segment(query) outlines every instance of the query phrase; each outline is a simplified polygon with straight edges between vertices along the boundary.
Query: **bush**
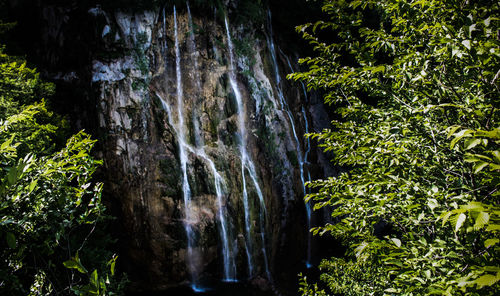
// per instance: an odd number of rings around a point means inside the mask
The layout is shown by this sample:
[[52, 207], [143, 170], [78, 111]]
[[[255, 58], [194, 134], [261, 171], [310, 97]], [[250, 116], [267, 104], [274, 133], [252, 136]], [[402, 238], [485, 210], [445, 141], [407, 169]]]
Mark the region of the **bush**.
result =
[[[103, 295], [110, 282], [104, 280], [107, 274], [114, 275], [114, 259], [107, 264], [111, 254], [105, 248], [109, 238], [96, 236], [107, 220], [101, 200], [102, 184], [93, 182], [92, 176], [100, 163], [89, 154], [95, 142], [82, 132], [70, 137], [65, 146], [60, 144], [60, 138], [67, 134], [66, 122], [48, 110], [41, 96], [53, 94], [54, 86], [41, 81], [35, 70], [27, 68], [24, 61], [5, 55], [0, 47], [0, 261], [0, 295], [37, 295], [70, 294], [74, 292], [79, 295]], [[83, 275], [76, 274], [73, 270], [72, 260], [82, 266], [78, 259], [78, 254], [82, 255], [86, 263], [95, 270], [89, 273], [82, 267]]]
[[[324, 150], [333, 152], [335, 164], [344, 170], [338, 176], [311, 183], [320, 192], [308, 195], [307, 200], [316, 202], [315, 208], [329, 208], [336, 222], [313, 229], [315, 234], [331, 234], [349, 248], [344, 258], [325, 259], [320, 266], [323, 271], [321, 278], [331, 292], [354, 295], [496, 295], [500, 286], [499, 247], [500, 213], [499, 202], [500, 166], [499, 89], [500, 44], [499, 39], [499, 4], [486, 1], [398, 1], [360, 1], [325, 0], [322, 8], [330, 19], [302, 26], [297, 29], [315, 48], [317, 56], [300, 60], [309, 67], [308, 72], [292, 74], [291, 78], [303, 80], [312, 89], [324, 89], [326, 102], [334, 108], [338, 118], [331, 129], [310, 136], [319, 140]], [[303, 281], [302, 295], [313, 295], [314, 289]]]

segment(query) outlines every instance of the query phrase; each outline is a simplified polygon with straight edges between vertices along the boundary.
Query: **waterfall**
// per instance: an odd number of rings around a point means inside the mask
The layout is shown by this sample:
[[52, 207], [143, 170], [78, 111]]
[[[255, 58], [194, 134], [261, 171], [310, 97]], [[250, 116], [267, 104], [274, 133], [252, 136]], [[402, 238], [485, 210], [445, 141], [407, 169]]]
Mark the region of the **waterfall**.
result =
[[304, 162], [301, 150], [300, 142], [298, 138], [294, 122], [293, 115], [284, 96], [283, 91], [281, 85], [281, 77], [279, 71], [278, 64], [275, 47], [273, 39], [273, 34], [271, 20], [271, 13], [268, 9], [269, 27], [269, 35], [267, 38], [268, 46], [270, 50], [276, 82], [278, 96], [280, 100], [283, 109], [286, 113], [289, 119], [289, 122], [295, 142], [296, 146], [297, 154], [299, 165], [300, 176], [302, 184], [304, 196], [306, 193], [305, 187], [304, 168]]
[[[306, 267], [312, 267], [311, 261], [312, 249], [312, 234], [309, 230], [311, 229], [312, 210], [310, 202], [305, 202], [307, 219], [308, 239], [307, 254]], [[306, 140], [306, 148], [304, 154], [303, 161], [304, 165], [308, 163], [308, 156], [310, 152], [311, 146], [310, 138], [308, 137]], [[305, 133], [308, 134], [309, 132], [309, 126], [305, 108], [303, 105], [301, 110], [303, 118], [305, 125]], [[282, 54], [286, 59], [291, 72], [294, 73], [294, 70], [290, 61], [287, 55], [285, 55], [281, 49], [279, 49]], [[301, 81], [302, 89], [307, 103], [307, 92], [304, 84]], [[310, 172], [308, 170], [308, 176], [307, 181], [310, 182], [311, 178]], [[306, 188], [304, 183], [303, 188], [304, 195], [308, 194], [307, 193]]]
[[[207, 162], [214, 177], [214, 182], [218, 206], [218, 214], [220, 226], [220, 233], [222, 245], [222, 251], [224, 267], [224, 274], [223, 281], [230, 282], [234, 282], [237, 280], [236, 273], [236, 266], [235, 257], [236, 253], [231, 247], [229, 241], [230, 241], [229, 228], [227, 224], [225, 209], [223, 201], [225, 194], [224, 190], [225, 186], [224, 180], [216, 168], [215, 164], [207, 155], [204, 148], [204, 141], [201, 135], [201, 131], [198, 119], [199, 115], [198, 108], [198, 101], [196, 97], [196, 101], [193, 108], [192, 116], [195, 142], [195, 149], [191, 148], [192, 152]], [[202, 88], [199, 68], [198, 63], [198, 53], [196, 47], [196, 42], [194, 34], [194, 29], [189, 2], [186, 2], [190, 29], [188, 49], [194, 63], [193, 74], [197, 96], [201, 96]]]
[[[308, 241], [307, 252], [306, 267], [308, 268], [312, 267], [311, 261], [312, 249], [312, 234], [309, 230], [311, 229], [312, 210], [310, 202], [305, 202], [306, 210], [307, 221], [308, 237]], [[304, 164], [308, 164], [308, 156], [311, 149], [311, 144], [309, 136], [306, 140], [306, 148], [304, 153], [303, 162]], [[305, 133], [308, 134], [309, 132], [309, 126], [305, 108], [303, 105], [301, 110], [303, 118], [305, 125]], [[291, 72], [293, 73], [295, 72], [288, 56], [284, 54], [280, 47], [279, 49], [282, 54], [286, 59]], [[307, 103], [307, 92], [304, 84], [301, 82], [303, 93]], [[308, 175], [307, 180], [309, 183], [311, 180], [311, 176], [309, 170], [306, 175]], [[307, 193], [305, 185], [303, 185], [303, 190], [305, 196]]]
[[[300, 178], [304, 197], [307, 193], [305, 183], [304, 168], [310, 148], [307, 148], [306, 153], [302, 154], [300, 142], [298, 138], [294, 122], [293, 115], [285, 98], [283, 92], [281, 85], [281, 78], [279, 70], [275, 44], [273, 39], [272, 18], [270, 9], [268, 9], [269, 35], [267, 38], [268, 46], [270, 50], [276, 82], [278, 96], [280, 100], [283, 110], [287, 113], [295, 142], [297, 153], [297, 157], [299, 165]], [[311, 209], [309, 203], [306, 203], [307, 226], [308, 234], [308, 240], [307, 253], [306, 266], [310, 268], [311, 252], [311, 235], [309, 231], [311, 226]], [[293, 73], [293, 68], [287, 57], [288, 65]], [[306, 124], [307, 126], [307, 117], [304, 117]], [[306, 96], [305, 87], [303, 87], [304, 93]], [[304, 108], [303, 110], [305, 116]]]
[[188, 159], [187, 155], [186, 130], [184, 123], [183, 111], [184, 107], [183, 100], [184, 100], [182, 79], [181, 66], [181, 58], [179, 46], [178, 30], [177, 15], [175, 5], [174, 7], [174, 21], [175, 43], [176, 80], [177, 112], [178, 123], [177, 128], [179, 147], [179, 156], [182, 173], [182, 187], [184, 203], [185, 219], [184, 224], [187, 237], [187, 257], [186, 259], [192, 280], [192, 287], [194, 291], [201, 290], [197, 287], [198, 277], [198, 269], [196, 265], [198, 256], [197, 252], [194, 252], [193, 248], [194, 240], [195, 240], [192, 225], [195, 222], [192, 215], [191, 194], [187, 171], [187, 167]]
[[[311, 202], [306, 202], [307, 225], [308, 233], [308, 239], [307, 254], [306, 267], [308, 268], [312, 267], [311, 261], [312, 251], [312, 233], [310, 232], [311, 226], [312, 213]], [[308, 136], [306, 143], [306, 150], [304, 153], [304, 163], [308, 164], [308, 156], [311, 146], [310, 139]], [[305, 133], [308, 134], [309, 132], [308, 122], [307, 117], [304, 106], [302, 106], [302, 113], [305, 124]], [[310, 172], [308, 170], [308, 176], [307, 181], [310, 182], [311, 178]], [[306, 189], [304, 184], [304, 194], [307, 194]]]
[[257, 178], [255, 167], [251, 158], [246, 149], [247, 132], [246, 130], [244, 108], [240, 91], [236, 79], [236, 70], [234, 58], [234, 49], [231, 37], [228, 21], [226, 16], [225, 21], [230, 64], [229, 65], [229, 76], [230, 84], [236, 99], [237, 106], [239, 135], [240, 141], [239, 146], [241, 162], [242, 186], [243, 201], [245, 216], [245, 221], [246, 239], [245, 237], [249, 274], [250, 277], [254, 274], [253, 257], [252, 231], [250, 207], [248, 197], [248, 191], [246, 179], [246, 170], [255, 188], [259, 201], [260, 206], [259, 219], [259, 224], [262, 243], [261, 251], [264, 258], [264, 266], [267, 277], [271, 280], [266, 248], [265, 229], [265, 222], [266, 210], [264, 198]]
[[163, 53], [165, 56], [168, 50], [167, 37], [166, 14], [165, 13], [165, 6], [162, 11], [162, 35], [163, 33], [162, 47]]
[[[296, 73], [295, 72], [293, 68], [290, 60], [287, 55], [286, 56], [279, 46], [278, 48], [280, 52], [286, 59], [289, 67], [292, 73]], [[305, 102], [308, 102], [308, 99], [307, 90], [303, 82], [304, 81], [300, 81], [301, 87], [303, 91], [304, 99], [305, 97]]]
[[190, 2], [186, 1], [188, 16], [189, 30], [188, 48], [191, 58], [194, 64], [193, 75], [193, 79], [195, 84], [196, 94], [199, 96], [195, 98], [195, 102], [192, 114], [193, 127], [194, 131], [195, 146], [198, 147], [203, 146], [203, 137], [201, 136], [198, 112], [199, 98], [201, 90], [201, 81], [199, 68], [198, 63], [198, 56], [199, 54], [196, 48], [196, 43], [194, 33], [194, 28], [189, 3]]

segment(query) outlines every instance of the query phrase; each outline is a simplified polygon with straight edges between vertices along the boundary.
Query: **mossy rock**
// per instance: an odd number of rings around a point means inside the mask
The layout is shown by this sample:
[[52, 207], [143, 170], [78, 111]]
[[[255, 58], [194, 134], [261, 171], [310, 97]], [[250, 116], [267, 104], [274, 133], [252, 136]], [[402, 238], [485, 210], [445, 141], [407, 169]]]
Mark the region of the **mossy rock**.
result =
[[224, 109], [224, 113], [226, 117], [230, 117], [237, 113], [238, 110], [236, 97], [235, 96], [233, 92], [229, 92], [231, 93], [228, 93], [225, 101]]
[[161, 160], [159, 164], [161, 175], [160, 182], [166, 185], [165, 192], [162, 194], [169, 196], [182, 196], [182, 181], [180, 177], [182, 174], [178, 161], [174, 158], [166, 158]]
[[299, 164], [297, 155], [296, 151], [292, 151], [294, 150], [290, 151], [287, 151], [287, 157], [288, 159], [292, 165], [292, 166], [297, 167]]

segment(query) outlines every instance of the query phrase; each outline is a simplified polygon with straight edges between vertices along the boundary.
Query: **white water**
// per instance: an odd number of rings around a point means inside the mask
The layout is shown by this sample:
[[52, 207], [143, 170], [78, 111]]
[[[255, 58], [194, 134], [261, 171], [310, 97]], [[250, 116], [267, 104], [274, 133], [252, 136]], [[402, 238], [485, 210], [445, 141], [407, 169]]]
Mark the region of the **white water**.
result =
[[192, 226], [194, 222], [191, 201], [191, 192], [188, 178], [187, 167], [188, 159], [187, 154], [186, 131], [183, 112], [184, 108], [183, 102], [184, 98], [182, 81], [181, 62], [181, 58], [179, 46], [178, 30], [177, 15], [175, 5], [174, 7], [174, 21], [175, 43], [176, 69], [176, 85], [177, 107], [177, 117], [178, 121], [177, 128], [177, 133], [179, 145], [179, 156], [182, 174], [182, 185], [184, 204], [184, 208], [185, 216], [184, 225], [187, 237], [187, 257], [186, 259], [191, 276], [193, 290], [200, 290], [197, 286], [199, 270], [196, 265], [198, 255], [193, 251], [194, 237]]
[[230, 62], [229, 75], [230, 84], [236, 99], [237, 105], [239, 135], [240, 141], [239, 145], [241, 162], [241, 168], [243, 192], [243, 202], [245, 214], [246, 244], [246, 249], [248, 264], [249, 276], [252, 276], [254, 272], [254, 253], [252, 241], [252, 226], [250, 214], [250, 209], [248, 191], [246, 179], [246, 171], [248, 171], [249, 176], [253, 184], [258, 197], [260, 206], [259, 221], [260, 232], [262, 243], [261, 251], [264, 258], [264, 266], [267, 277], [270, 281], [271, 277], [269, 270], [266, 247], [265, 230], [265, 222], [266, 210], [264, 198], [258, 181], [257, 176], [253, 162], [247, 151], [246, 146], [247, 130], [246, 132], [244, 109], [241, 94], [238, 87], [236, 77], [236, 72], [234, 57], [234, 49], [231, 37], [228, 21], [226, 16], [225, 21]]
[[164, 6], [162, 13], [162, 32], [163, 36], [162, 45], [163, 54], [165, 55], [166, 54], [168, 50], [167, 39], [167, 32], [166, 21], [165, 8]]
[[[306, 265], [308, 268], [312, 267], [311, 261], [312, 251], [312, 233], [308, 232], [308, 237], [307, 256]], [[310, 202], [305, 202], [306, 209], [307, 221], [307, 229], [310, 230], [311, 228], [312, 210]], [[308, 156], [310, 152], [311, 146], [310, 138], [308, 136], [306, 139], [306, 148], [304, 153], [303, 162], [304, 164], [308, 164]], [[309, 126], [307, 117], [306, 112], [303, 105], [301, 110], [303, 118], [305, 125], [305, 134], [309, 134]], [[294, 73], [292, 65], [288, 57], [279, 49], [281, 53], [285, 56], [289, 67], [291, 72]], [[307, 92], [304, 84], [301, 82], [302, 87], [305, 99], [307, 103]], [[306, 181], [311, 182], [311, 176], [309, 170], [307, 173], [308, 177]], [[304, 195], [308, 194], [307, 193], [306, 188], [304, 183], [303, 188]]]
[[[307, 225], [308, 233], [308, 239], [307, 256], [306, 265], [308, 268], [312, 267], [311, 261], [312, 251], [312, 234], [309, 230], [311, 229], [311, 225], [312, 213], [311, 202], [306, 202]], [[306, 150], [304, 154], [304, 163], [308, 164], [308, 155], [310, 152], [311, 145], [309, 136], [307, 138], [306, 143]], [[304, 106], [302, 106], [302, 113], [305, 124], [305, 133], [308, 134], [309, 130], [308, 122]], [[308, 170], [308, 176], [307, 181], [310, 182], [311, 178], [310, 172]], [[304, 184], [304, 194], [307, 194], [306, 189]]]
[[[291, 71], [291, 73], [295, 73], [295, 72], [290, 61], [290, 60], [287, 55], [286, 56], [279, 46], [278, 48], [281, 53], [286, 59], [289, 67]], [[308, 102], [308, 97], [306, 88], [303, 82], [301, 80], [300, 83], [302, 88], [305, 101], [306, 102]]]
[[281, 77], [279, 71], [275, 47], [273, 39], [273, 34], [271, 20], [271, 15], [270, 10], [268, 10], [269, 28], [269, 37], [267, 38], [268, 44], [269, 49], [270, 47], [272, 62], [273, 60], [273, 66], [276, 82], [278, 96], [280, 100], [283, 110], [288, 114], [289, 122], [295, 142], [296, 146], [297, 153], [297, 157], [299, 164], [300, 176], [302, 184], [304, 196], [306, 193], [305, 187], [304, 168], [304, 162], [299, 139], [298, 138], [294, 122], [293, 115], [283, 94], [283, 91], [281, 85]]
[[[270, 10], [268, 10], [269, 34], [267, 40], [271, 53], [271, 57], [273, 62], [273, 66], [276, 82], [278, 96], [279, 96], [283, 110], [287, 113], [295, 142], [296, 143], [297, 157], [299, 164], [299, 170], [303, 193], [304, 197], [307, 193], [305, 182], [304, 169], [304, 165], [307, 161], [308, 154], [310, 150], [310, 142], [308, 139], [306, 151], [303, 156], [302, 153], [300, 143], [296, 131], [292, 113], [284, 97], [281, 85], [281, 77], [279, 71], [275, 45], [273, 40], [272, 19]], [[311, 208], [309, 203], [306, 203], [307, 228], [308, 232], [307, 257], [306, 262], [307, 267], [311, 267], [311, 235], [309, 231], [311, 224]], [[304, 108], [301, 109], [304, 117], [306, 128], [306, 133], [308, 133], [308, 123]], [[287, 56], [283, 54], [286, 58], [291, 71], [294, 72], [291, 63]], [[305, 97], [307, 100], [307, 96], [304, 85], [302, 85]]]
[[188, 19], [190, 31], [189, 32], [188, 49], [192, 60], [194, 64], [193, 73], [193, 78], [196, 90], [196, 94], [198, 97], [193, 98], [195, 101], [193, 105], [192, 119], [194, 132], [195, 146], [199, 147], [204, 145], [203, 137], [201, 135], [199, 119], [198, 112], [198, 108], [199, 102], [198, 98], [201, 95], [201, 81], [199, 68], [198, 63], [198, 58], [199, 54], [196, 48], [196, 44], [194, 32], [194, 28], [190, 8], [189, 3], [187, 0], [186, 2], [188, 14]]
[[[192, 114], [195, 143], [195, 148], [190, 148], [191, 151], [199, 157], [203, 159], [208, 163], [213, 175], [218, 205], [218, 214], [220, 225], [220, 233], [222, 245], [222, 251], [224, 267], [224, 275], [223, 280], [229, 282], [235, 282], [237, 278], [235, 258], [236, 252], [231, 247], [229, 241], [229, 228], [227, 224], [224, 204], [223, 199], [225, 195], [225, 182], [224, 180], [216, 168], [215, 164], [207, 155], [204, 148], [204, 141], [201, 135], [201, 131], [198, 119], [198, 103], [197, 98], [194, 98], [193, 110]], [[193, 75], [196, 91], [196, 95], [201, 96], [201, 81], [198, 63], [198, 52], [196, 49], [196, 43], [194, 33], [194, 28], [190, 9], [189, 2], [186, 2], [187, 6], [189, 24], [190, 28], [188, 47], [191, 57], [194, 62]]]

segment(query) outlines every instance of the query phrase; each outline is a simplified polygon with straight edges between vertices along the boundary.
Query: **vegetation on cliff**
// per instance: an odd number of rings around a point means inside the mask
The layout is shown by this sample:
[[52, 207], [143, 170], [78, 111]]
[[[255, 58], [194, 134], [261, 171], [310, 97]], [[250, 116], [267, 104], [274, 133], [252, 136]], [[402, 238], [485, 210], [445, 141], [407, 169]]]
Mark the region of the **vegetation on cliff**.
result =
[[[92, 176], [100, 163], [89, 154], [95, 141], [82, 131], [69, 137], [67, 123], [63, 118], [50, 111], [44, 98], [50, 97], [54, 92], [54, 85], [42, 81], [35, 70], [29, 68], [24, 60], [5, 54], [5, 47], [0, 44], [0, 262], [0, 294], [5, 295], [103, 295], [106, 289], [117, 291], [116, 285], [110, 285], [109, 278], [114, 272], [115, 257], [105, 249], [110, 240], [100, 230], [108, 218], [104, 213], [104, 207], [101, 202], [102, 184], [93, 182]], [[82, 262], [91, 269], [84, 269]], [[12, 27], [2, 24], [0, 28]]]
[[329, 20], [303, 25], [297, 29], [314, 47], [317, 55], [300, 60], [309, 67], [306, 72], [293, 74], [290, 78], [305, 81], [310, 89], [323, 89], [325, 101], [335, 110], [336, 118], [331, 129], [311, 135], [320, 142], [325, 151], [333, 151], [335, 164], [344, 169], [338, 176], [311, 182], [317, 192], [307, 196], [307, 200], [314, 201], [316, 209], [328, 207], [335, 222], [313, 229], [314, 234], [335, 236], [348, 250], [344, 257], [325, 259], [320, 266], [322, 272], [320, 284], [309, 284], [302, 278], [301, 289], [302, 295], [325, 295], [329, 293], [348, 295], [497, 295], [500, 285], [499, 246], [500, 232], [499, 184], [500, 178], [500, 128], [499, 123], [500, 77], [499, 2], [490, 1], [421, 0], [417, 1], [364, 1], [323, 0], [323, 9]]

